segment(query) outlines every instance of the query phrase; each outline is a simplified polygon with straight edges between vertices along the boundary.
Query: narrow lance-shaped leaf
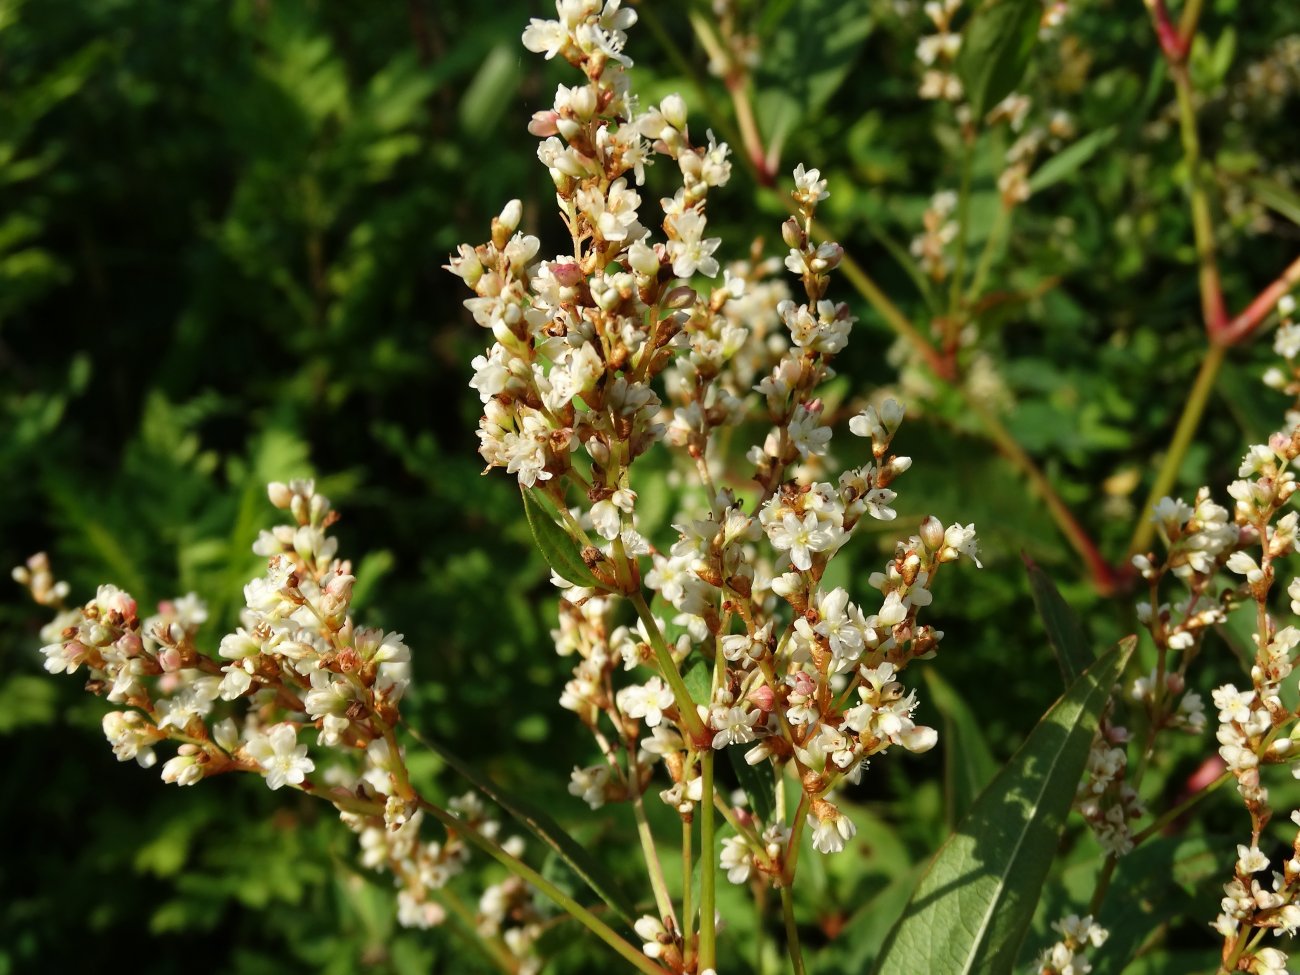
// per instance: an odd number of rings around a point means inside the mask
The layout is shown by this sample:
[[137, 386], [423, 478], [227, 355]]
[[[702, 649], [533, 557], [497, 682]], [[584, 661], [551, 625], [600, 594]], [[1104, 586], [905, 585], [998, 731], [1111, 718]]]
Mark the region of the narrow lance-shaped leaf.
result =
[[1079, 618], [1060, 594], [1050, 577], [1028, 555], [1021, 553], [1027, 568], [1033, 597], [1067, 686], [1077, 679], [1095, 659], [1095, 655], [1087, 639]]
[[1084, 768], [1100, 715], [1137, 641], [1129, 636], [1080, 676], [1042, 719], [1021, 748], [980, 797], [955, 832], [940, 849], [918, 885], [898, 925], [891, 932], [876, 967], [877, 975], [914, 975], [921, 972], [945, 975], [1011, 971], [1032, 917]]
[[1037, 193], [1067, 178], [1083, 167], [1096, 153], [1108, 145], [1117, 137], [1119, 130], [1115, 125], [1089, 133], [1050, 158], [1033, 172], [1028, 182], [1031, 193]]
[[987, 0], [973, 14], [964, 30], [955, 68], [976, 120], [1015, 89], [1024, 76], [1037, 35], [1042, 15], [1042, 0]]
[[434, 753], [478, 790], [497, 804], [557, 854], [619, 918], [630, 925], [637, 915], [632, 901], [602, 864], [546, 813], [527, 800], [500, 787], [471, 763], [462, 759], [440, 743], [427, 739], [405, 726], [414, 739]]
[[1300, 195], [1276, 182], [1263, 177], [1257, 177], [1249, 180], [1248, 186], [1259, 202], [1294, 223], [1300, 226]]
[[925, 675], [932, 699], [945, 720], [941, 743], [944, 749], [945, 783], [949, 827], [960, 820], [972, 806], [979, 794], [997, 774], [998, 766], [987, 743], [981, 724], [958, 692], [931, 669]]
[[521, 486], [525, 512], [529, 526], [538, 547], [549, 566], [562, 578], [575, 585], [583, 587], [599, 587], [599, 583], [583, 560], [578, 542], [564, 529], [560, 527], [547, 509], [547, 505], [533, 492]]

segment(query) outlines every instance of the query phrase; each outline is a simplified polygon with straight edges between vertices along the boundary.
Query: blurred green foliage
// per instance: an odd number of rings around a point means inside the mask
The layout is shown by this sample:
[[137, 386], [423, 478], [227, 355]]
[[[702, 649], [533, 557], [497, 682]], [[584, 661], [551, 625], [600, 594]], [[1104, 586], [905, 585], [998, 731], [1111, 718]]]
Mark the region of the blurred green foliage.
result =
[[[480, 478], [467, 362], [484, 344], [440, 264], [460, 240], [480, 240], [503, 201], [516, 195], [549, 249], [551, 189], [523, 125], [565, 75], [519, 48], [519, 33], [538, 5], [506, 0], [486, 9], [429, 0], [375, 6], [338, 0], [0, 1], [0, 555], [9, 566], [44, 548], [78, 599], [111, 580], [148, 604], [194, 589], [211, 601], [213, 637], [233, 622], [257, 530], [272, 519], [264, 482], [316, 473], [342, 513], [341, 550], [357, 560], [357, 602], [371, 622], [404, 632], [417, 661], [408, 719], [513, 788], [532, 794], [633, 884], [638, 872], [622, 810], [596, 817], [566, 792], [568, 770], [594, 750], [555, 702], [566, 675], [549, 646], [551, 591], [509, 478]], [[98, 731], [101, 703], [40, 671], [38, 617], [15, 587], [0, 597], [0, 725], [6, 854], [0, 873], [0, 971], [118, 969], [126, 944], [140, 972], [204, 971], [474, 972], [483, 966], [454, 925], [424, 935], [396, 929], [387, 882], [356, 867], [353, 840], [318, 804], [268, 793], [261, 783], [219, 780], [181, 791], [113, 758]], [[1025, 90], [1074, 116], [1082, 145], [1016, 213], [980, 338], [1014, 400], [1006, 421], [1110, 556], [1119, 558], [1203, 347], [1181, 159], [1161, 64], [1140, 4], [1098, 0], [1072, 13], [1062, 41], [1039, 48]], [[935, 189], [956, 186], [955, 129], [916, 97], [915, 42], [924, 22], [914, 3], [837, 3], [831, 46], [801, 4], [769, 4], [754, 15], [771, 58], [758, 76], [760, 117], [788, 160], [820, 166], [833, 188], [825, 215], [840, 239], [917, 321], [931, 299], [897, 259]], [[900, 443], [916, 464], [900, 486], [899, 527], [931, 514], [980, 527], [987, 569], [943, 578], [936, 621], [947, 633], [939, 670], [970, 713], [947, 717], [1003, 761], [1062, 688], [1018, 555], [1024, 549], [1049, 570], [1102, 646], [1132, 629], [1131, 607], [1097, 599], [1040, 503], [995, 454], [957, 401], [936, 390], [924, 422], [907, 425]], [[1295, 255], [1300, 232], [1297, 66], [1275, 68], [1291, 87], [1269, 94], [1252, 74], [1300, 29], [1300, 7], [1218, 0], [1192, 59], [1214, 179], [1228, 304], [1237, 308]], [[860, 842], [853, 857], [808, 857], [799, 915], [821, 972], [855, 971], [873, 957], [923, 861], [945, 834], [942, 754], [874, 769], [854, 795]], [[1179, 484], [1224, 484], [1244, 445], [1270, 430], [1284, 405], [1256, 383], [1266, 348], [1235, 355]], [[638, 27], [631, 46], [646, 97], [682, 90], [700, 132], [728, 105], [719, 83], [694, 84], [705, 62], [677, 1], [653, 5], [659, 32]], [[1218, 873], [1177, 872], [1187, 912], [1170, 914], [1168, 965], [1144, 960], [1149, 972], [1194, 971], [1212, 949], [1203, 902]], [[710, 212], [733, 255], [759, 235], [774, 243], [781, 215], [739, 169]], [[868, 308], [854, 306], [863, 321], [840, 364], [849, 397], [894, 379], [889, 335]], [[1201, 838], [1144, 850], [1150, 875], [1169, 875], [1236, 823], [1229, 802], [1204, 810]], [[997, 145], [980, 145], [973, 180], [971, 246], [983, 245], [997, 205]], [[1177, 794], [1205, 744], [1190, 742], [1144, 784], [1153, 800]], [[1086, 888], [1096, 846], [1074, 838], [1053, 897]], [[754, 919], [731, 889], [723, 968], [747, 966], [730, 954], [754, 936]], [[556, 937], [554, 971], [589, 972], [597, 951], [581, 939]], [[1197, 675], [1203, 692], [1239, 666], [1225, 641]], [[880, 561], [871, 539], [857, 547], [849, 584]], [[428, 762], [430, 789], [463, 789]]]

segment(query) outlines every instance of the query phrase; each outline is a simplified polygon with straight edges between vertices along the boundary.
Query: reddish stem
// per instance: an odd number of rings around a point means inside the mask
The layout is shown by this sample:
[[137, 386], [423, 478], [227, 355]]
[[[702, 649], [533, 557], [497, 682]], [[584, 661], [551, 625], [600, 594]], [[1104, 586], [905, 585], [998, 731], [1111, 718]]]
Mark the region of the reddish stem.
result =
[[1238, 344], [1247, 339], [1273, 310], [1280, 299], [1300, 284], [1300, 258], [1296, 258], [1278, 279], [1268, 286], [1242, 311], [1234, 318], [1218, 327], [1210, 329], [1210, 338], [1217, 343], [1229, 346]]
[[1151, 0], [1151, 12], [1157, 36], [1162, 50], [1169, 61], [1180, 64], [1186, 58], [1191, 46], [1191, 38], [1182, 37], [1170, 17], [1164, 0]]

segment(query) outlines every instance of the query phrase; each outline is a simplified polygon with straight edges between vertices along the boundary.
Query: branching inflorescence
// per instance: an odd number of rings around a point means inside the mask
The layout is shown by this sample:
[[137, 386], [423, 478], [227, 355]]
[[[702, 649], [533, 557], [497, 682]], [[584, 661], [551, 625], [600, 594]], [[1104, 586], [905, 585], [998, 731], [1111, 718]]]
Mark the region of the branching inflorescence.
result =
[[[603, 761], [574, 771], [570, 790], [594, 807], [625, 799], [639, 805], [658, 761], [669, 779], [659, 794], [688, 824], [701, 815], [706, 856], [715, 802], [735, 830], [722, 844], [721, 865], [736, 884], [759, 876], [784, 889], [793, 882], [801, 834], [809, 827], [815, 850], [837, 852], [855, 832], [832, 797], [838, 785], [859, 780], [870, 759], [896, 745], [918, 753], [934, 746], [937, 732], [913, 721], [917, 698], [898, 679], [909, 662], [934, 655], [943, 633], [918, 620], [942, 564], [977, 555], [974, 528], [927, 518], [870, 580], [875, 599], [864, 608], [843, 589], [821, 585], [828, 565], [864, 517], [892, 520], [893, 482], [911, 463], [890, 450], [905, 410], [893, 399], [867, 407], [851, 419], [848, 429], [870, 445], [870, 458], [829, 480], [832, 429], [818, 394], [855, 323], [847, 306], [826, 298], [842, 249], [812, 240], [813, 216], [828, 190], [818, 171], [795, 168], [793, 197], [798, 213], [782, 226], [786, 269], [798, 276], [805, 300], [786, 298], [748, 262], [727, 267], [721, 285], [703, 290], [694, 282], [719, 275], [718, 239], [706, 237], [708, 195], [731, 175], [726, 145], [693, 143], [679, 96], [641, 110], [630, 88], [624, 44], [635, 14], [611, 2], [561, 2], [557, 21], [533, 20], [524, 45], [582, 70], [585, 84], [559, 87], [553, 108], [535, 114], [529, 130], [543, 139], [537, 153], [550, 172], [571, 251], [538, 262], [539, 240], [518, 232], [521, 204], [513, 200], [493, 223], [490, 243], [461, 247], [449, 266], [476, 294], [465, 304], [496, 341], [473, 365], [485, 412], [478, 431], [486, 463], [517, 475], [522, 491], [546, 499], [582, 560], [576, 571], [554, 561], [562, 594], [556, 650], [580, 658], [560, 700], [592, 731]], [[633, 464], [659, 443], [673, 453], [702, 489], [674, 525], [676, 540], [662, 550], [640, 532]], [[714, 794], [711, 752], [741, 745], [748, 764], [792, 770], [799, 787], [797, 809], [787, 810], [779, 787], [771, 813], [733, 807]], [[696, 945], [661, 894], [658, 917], [643, 920], [646, 951], [677, 971], [708, 951], [706, 930]], [[640, 186], [656, 156], [676, 162], [682, 184], [662, 206], [662, 241], [642, 224]], [[770, 426], [746, 452], [731, 446], [757, 411]]]

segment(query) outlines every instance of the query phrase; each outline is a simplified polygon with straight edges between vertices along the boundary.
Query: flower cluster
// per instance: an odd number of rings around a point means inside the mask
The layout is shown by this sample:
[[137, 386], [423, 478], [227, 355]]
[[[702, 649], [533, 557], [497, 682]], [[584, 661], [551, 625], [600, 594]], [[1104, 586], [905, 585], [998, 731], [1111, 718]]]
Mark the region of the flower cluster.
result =
[[[563, 57], [585, 74], [585, 85], [559, 88], [554, 105], [532, 119], [572, 250], [538, 261], [539, 242], [519, 234], [520, 206], [508, 204], [484, 245], [462, 245], [447, 266], [475, 292], [465, 305], [495, 341], [475, 362], [473, 382], [484, 404], [480, 451], [490, 467], [502, 467], [554, 514], [580, 560], [552, 560], [561, 597], [556, 652], [577, 662], [559, 700], [592, 732], [603, 760], [573, 769], [569, 791], [593, 808], [624, 800], [639, 807], [659, 764], [666, 775], [657, 795], [688, 823], [713, 801], [711, 753], [739, 747], [751, 765], [793, 772], [803, 794], [796, 811], [768, 816], [718, 800], [733, 829], [721, 848], [721, 864], [731, 881], [789, 884], [802, 832], [825, 854], [843, 849], [855, 827], [832, 799], [837, 786], [858, 781], [871, 759], [896, 746], [916, 753], [934, 747], [937, 732], [916, 722], [917, 696], [899, 681], [909, 662], [934, 655], [943, 634], [918, 619], [943, 564], [979, 556], [974, 527], [927, 518], [871, 580], [868, 602], [821, 580], [863, 519], [895, 519], [893, 483], [911, 464], [890, 449], [905, 409], [892, 398], [862, 407], [847, 424], [864, 459], [834, 475], [832, 416], [818, 393], [854, 329], [849, 307], [828, 298], [830, 277], [843, 255], [837, 244], [817, 240], [813, 220], [828, 187], [816, 169], [795, 168], [792, 216], [782, 227], [786, 269], [799, 279], [802, 301], [766, 278], [772, 265], [758, 256], [723, 271], [705, 214], [709, 193], [730, 175], [726, 145], [692, 142], [682, 99], [672, 95], [643, 110], [627, 84], [624, 29], [635, 19], [616, 2], [560, 3], [557, 21], [534, 21], [523, 37], [529, 49]], [[636, 461], [661, 442], [702, 488], [673, 519], [674, 539], [662, 548], [642, 530]], [[638, 926], [648, 955], [674, 965], [693, 950], [665, 902]], [[638, 191], [645, 168], [664, 156], [676, 164], [681, 186], [660, 202], [662, 239], [651, 230]], [[751, 485], [721, 445], [761, 417], [768, 431], [743, 454]], [[691, 280], [722, 272], [722, 283], [701, 291]]]
[[922, 37], [917, 46], [916, 54], [923, 67], [922, 79], [919, 93], [922, 98], [959, 102], [963, 97], [962, 85], [953, 68], [961, 43], [961, 34], [952, 29], [953, 18], [962, 5], [962, 0], [929, 0], [924, 6], [924, 12], [934, 26], [936, 33]]
[[[1136, 555], [1132, 564], [1149, 587], [1150, 599], [1138, 605], [1139, 618], [1149, 631], [1157, 652], [1157, 671], [1134, 684], [1132, 697], [1147, 710], [1147, 755], [1151, 753], [1156, 733], [1167, 727], [1197, 733], [1205, 723], [1204, 704], [1196, 693], [1186, 690], [1188, 664], [1199, 654], [1204, 634], [1237, 607], [1254, 607], [1253, 653], [1247, 686], [1225, 683], [1211, 693], [1217, 717], [1218, 757], [1234, 779], [1251, 819], [1251, 841], [1240, 847], [1233, 878], [1227, 885], [1216, 929], [1225, 939], [1224, 958], [1236, 958], [1239, 970], [1284, 972], [1286, 956], [1273, 948], [1259, 948], [1251, 929], [1268, 928], [1293, 933], [1300, 918], [1300, 910], [1295, 905], [1300, 859], [1292, 858], [1267, 886], [1254, 876], [1270, 867], [1259, 847], [1261, 833], [1273, 814], [1262, 772], [1270, 764], [1286, 764], [1300, 777], [1293, 745], [1297, 714], [1283, 703], [1283, 683], [1293, 675], [1300, 643], [1300, 627], [1281, 624], [1270, 602], [1286, 559], [1295, 552], [1299, 512], [1282, 513], [1297, 489], [1293, 463], [1300, 454], [1300, 413], [1292, 410], [1283, 429], [1247, 451], [1227, 492], [1233, 501], [1231, 510], [1212, 501], [1208, 488], [1200, 490], [1191, 504], [1166, 497], [1154, 508], [1153, 519], [1167, 551], [1162, 561], [1153, 552]], [[1300, 330], [1289, 320], [1295, 304], [1285, 297], [1278, 307], [1282, 320], [1274, 345], [1287, 366], [1268, 370], [1266, 384], [1300, 396], [1293, 360], [1300, 351]], [[1163, 580], [1178, 580], [1185, 593], [1171, 604], [1159, 601]], [[1300, 613], [1300, 577], [1285, 585], [1292, 613]], [[1233, 581], [1231, 588], [1216, 589], [1225, 571]]]
[[1126, 746], [1129, 734], [1126, 728], [1114, 725], [1107, 718], [1103, 718], [1090, 750], [1083, 779], [1076, 794], [1075, 805], [1094, 832], [1102, 849], [1113, 855], [1124, 855], [1134, 847], [1130, 824], [1144, 813], [1144, 808], [1134, 789], [1126, 780], [1128, 765]]
[[[52, 673], [87, 673], [87, 689], [124, 708], [105, 714], [102, 727], [116, 757], [149, 768], [158, 763], [158, 747], [169, 741], [179, 746], [160, 768], [163, 781], [185, 786], [236, 770], [261, 775], [270, 789], [292, 788], [333, 802], [345, 824], [358, 834], [365, 866], [393, 873], [398, 887], [398, 918], [403, 925], [425, 927], [441, 922], [445, 914], [437, 893], [464, 868], [469, 849], [451, 830], [442, 843], [421, 840], [425, 803], [412, 786], [395, 732], [401, 700], [410, 682], [410, 651], [399, 634], [357, 625], [350, 613], [353, 578], [350, 563], [337, 557], [337, 542], [327, 532], [338, 516], [311, 480], [269, 485], [269, 501], [290, 514], [291, 523], [261, 533], [252, 549], [266, 559], [266, 572], [246, 584], [239, 628], [220, 639], [214, 655], [204, 648], [200, 634], [209, 612], [195, 593], [161, 603], [156, 614], [141, 620], [134, 597], [108, 584], [83, 606], [65, 610], [43, 631], [45, 668]], [[46, 558], [38, 554], [13, 573], [40, 604], [58, 609], [68, 591], [67, 583], [55, 582]], [[450, 804], [467, 829], [492, 837], [500, 830], [471, 795]], [[527, 971], [537, 930], [526, 925], [506, 936]], [[498, 927], [500, 915], [484, 910]]]

